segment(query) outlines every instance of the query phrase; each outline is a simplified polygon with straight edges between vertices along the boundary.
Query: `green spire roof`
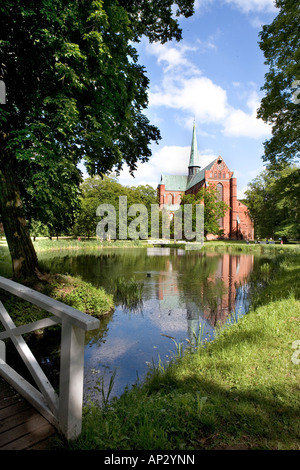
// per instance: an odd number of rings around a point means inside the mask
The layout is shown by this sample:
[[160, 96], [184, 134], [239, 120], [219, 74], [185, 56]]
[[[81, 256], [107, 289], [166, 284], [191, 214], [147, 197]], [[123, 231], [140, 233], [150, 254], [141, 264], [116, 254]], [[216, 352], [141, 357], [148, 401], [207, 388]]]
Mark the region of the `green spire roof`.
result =
[[197, 143], [196, 130], [195, 125], [195, 121], [193, 127], [193, 132], [191, 148], [190, 156], [189, 167], [199, 167], [200, 169], [200, 164], [198, 152]]

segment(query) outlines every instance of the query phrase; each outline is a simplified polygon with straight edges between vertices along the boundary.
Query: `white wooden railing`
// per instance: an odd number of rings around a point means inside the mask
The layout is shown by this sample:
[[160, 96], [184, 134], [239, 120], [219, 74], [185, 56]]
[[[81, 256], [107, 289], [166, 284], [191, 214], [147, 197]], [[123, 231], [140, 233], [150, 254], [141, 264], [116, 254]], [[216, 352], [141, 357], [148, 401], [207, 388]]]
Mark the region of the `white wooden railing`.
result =
[[[69, 440], [77, 437], [81, 432], [83, 395], [84, 355], [85, 332], [98, 328], [100, 324], [99, 320], [32, 289], [0, 276], [0, 288], [29, 302], [40, 307], [53, 315], [47, 318], [28, 324], [17, 327], [16, 326], [0, 300], [0, 319], [6, 331], [0, 333], [0, 375], [22, 395], [48, 420]], [[23, 338], [23, 334], [39, 329], [55, 325], [61, 323], [61, 346], [60, 363], [59, 396], [55, 391]], [[37, 388], [33, 386], [6, 363], [6, 349], [4, 339], [11, 339], [36, 383]]]

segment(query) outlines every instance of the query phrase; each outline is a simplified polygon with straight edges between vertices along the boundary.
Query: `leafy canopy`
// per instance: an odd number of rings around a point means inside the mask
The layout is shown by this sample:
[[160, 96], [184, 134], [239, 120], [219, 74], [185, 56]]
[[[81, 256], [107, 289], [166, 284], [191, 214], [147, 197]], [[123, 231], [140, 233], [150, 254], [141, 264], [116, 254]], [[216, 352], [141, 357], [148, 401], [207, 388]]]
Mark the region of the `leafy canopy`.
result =
[[176, 15], [192, 16], [194, 2], [189, 0], [172, 1], [84, 0], [77, 1], [69, 0], [3, 0], [0, 5], [0, 77], [6, 84], [6, 105], [0, 108], [0, 140], [5, 148], [17, 157], [19, 170], [16, 175], [27, 211], [27, 218], [33, 217], [45, 223], [55, 218], [62, 210], [62, 198], [70, 209], [72, 215], [76, 209], [77, 188], [80, 183], [81, 176], [76, 165], [84, 159], [89, 175], [104, 174], [113, 169], [119, 171], [125, 161], [128, 165], [133, 173], [138, 161], [147, 161], [151, 154], [150, 143], [159, 141], [161, 132], [143, 114], [148, 104], [147, 92], [149, 84], [144, 67], [138, 63], [138, 56], [133, 44], [144, 34], [152, 41], [181, 40], [181, 32], [177, 19], [173, 17], [173, 6], [177, 4]]
[[[149, 226], [150, 224], [151, 204], [157, 204], [157, 194], [155, 189], [148, 185], [142, 185], [135, 187], [127, 187], [120, 184], [115, 177], [109, 176], [102, 178], [96, 176], [85, 179], [81, 186], [80, 208], [79, 213], [76, 219], [74, 230], [77, 236], [95, 236], [97, 224], [100, 220], [96, 213], [98, 207], [102, 204], [110, 204], [115, 208], [116, 214], [116, 229], [118, 234], [119, 228], [119, 197], [126, 197], [128, 209], [134, 204], [142, 204], [146, 207], [149, 214]], [[128, 216], [127, 224], [135, 217]], [[150, 234], [150, 226], [149, 231]]]
[[10, 135], [10, 148], [14, 149], [19, 159], [30, 164], [32, 159], [41, 167], [55, 154], [55, 163], [61, 159], [69, 159], [76, 164], [82, 157], [87, 163], [88, 170], [92, 173], [104, 173], [114, 166], [120, 169], [123, 158], [134, 171], [136, 161], [147, 159], [150, 155], [148, 143], [159, 139], [159, 132], [141, 112], [147, 107], [147, 94], [148, 80], [144, 73], [144, 68], [138, 64], [136, 51], [131, 44], [134, 36], [126, 11], [114, 1], [48, 1], [14, 2], [7, 0], [0, 5], [1, 20], [1, 74], [6, 84], [7, 94], [7, 107], [1, 109], [2, 131]]
[[265, 63], [269, 66], [269, 70], [265, 77], [264, 89], [266, 94], [258, 111], [258, 117], [272, 125], [272, 138], [265, 142], [265, 155], [263, 159], [274, 166], [284, 163], [291, 163], [299, 160], [300, 150], [299, 136], [300, 132], [300, 62], [300, 3], [294, 0], [276, 0], [275, 4], [279, 9], [279, 13], [272, 23], [264, 26], [260, 34], [261, 40], [259, 44], [265, 56]]

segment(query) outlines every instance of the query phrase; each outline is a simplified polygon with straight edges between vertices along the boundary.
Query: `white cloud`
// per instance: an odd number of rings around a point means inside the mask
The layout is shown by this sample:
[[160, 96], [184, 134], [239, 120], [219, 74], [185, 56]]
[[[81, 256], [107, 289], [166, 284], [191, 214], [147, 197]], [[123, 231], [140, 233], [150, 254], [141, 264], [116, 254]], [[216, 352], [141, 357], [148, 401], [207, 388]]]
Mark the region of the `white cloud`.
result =
[[224, 127], [223, 132], [225, 136], [247, 137], [259, 139], [260, 138], [265, 137], [271, 134], [271, 127], [263, 122], [261, 119], [257, 119], [257, 110], [259, 106], [259, 101], [258, 96], [256, 92], [252, 92], [249, 97], [247, 103], [250, 112], [248, 113], [239, 109], [231, 109], [228, 113], [226, 120], [224, 122]]
[[198, 47], [187, 45], [182, 43], [175, 45], [171, 45], [170, 43], [164, 44], [156, 42], [158, 43], [149, 43], [147, 46], [147, 52], [152, 55], [156, 56], [158, 64], [162, 64], [164, 68], [164, 72], [167, 72], [177, 67], [184, 67], [190, 73], [198, 73], [197, 69], [186, 57], [186, 53], [190, 51], [196, 51]]
[[228, 136], [243, 137], [256, 138], [260, 138], [264, 137], [270, 133], [269, 128], [265, 123], [257, 119], [255, 113], [248, 114], [241, 110], [233, 110], [226, 119], [223, 131], [224, 135]]
[[[164, 146], [161, 149], [154, 153], [149, 162], [138, 164], [134, 179], [130, 174], [127, 167], [124, 167], [118, 179], [121, 184], [131, 186], [148, 184], [156, 188], [159, 183], [162, 174], [183, 175], [187, 175], [191, 147], [189, 146], [182, 147], [178, 146]], [[201, 167], [204, 167], [217, 157], [210, 151], [202, 151], [204, 152], [199, 152]]]
[[212, 3], [213, 3], [214, 0], [195, 0], [195, 11], [198, 12]]
[[149, 93], [149, 107], [153, 109], [161, 107], [176, 109], [181, 113], [182, 122], [190, 122], [191, 117], [195, 118], [198, 125], [216, 124], [220, 126], [225, 136], [246, 137], [258, 139], [270, 135], [270, 127], [256, 117], [256, 111], [260, 105], [255, 83], [247, 84], [248, 88], [246, 92], [238, 81], [233, 84], [238, 93], [244, 92], [243, 100], [246, 104], [246, 110], [235, 108], [229, 104], [226, 90], [203, 75], [200, 69], [187, 57], [188, 53], [197, 51], [197, 46], [190, 46], [183, 43], [179, 45], [159, 44], [152, 44], [148, 46], [148, 52], [157, 57], [157, 63], [163, 65], [163, 72], [161, 84], [152, 88]]
[[189, 158], [190, 147], [168, 146], [161, 147], [161, 149], [154, 153], [150, 160], [146, 163], [138, 163], [136, 172], [134, 173], [135, 179], [130, 175], [127, 167], [124, 167], [118, 179], [121, 184], [133, 186], [143, 184], [148, 184], [156, 188], [160, 180], [161, 174], [170, 174], [170, 172], [175, 175], [186, 174]]
[[205, 122], [220, 122], [226, 117], [227, 103], [226, 91], [219, 86], [215, 84], [208, 78], [199, 76], [188, 78], [179, 75], [175, 76], [169, 75], [164, 78], [161, 89], [157, 88], [149, 93], [149, 106], [163, 106], [172, 108], [187, 112], [195, 116], [196, 121], [200, 123]]
[[232, 5], [236, 7], [244, 13], [255, 12], [272, 12], [276, 11], [276, 7], [274, 5], [274, 0], [225, 0], [226, 3]]

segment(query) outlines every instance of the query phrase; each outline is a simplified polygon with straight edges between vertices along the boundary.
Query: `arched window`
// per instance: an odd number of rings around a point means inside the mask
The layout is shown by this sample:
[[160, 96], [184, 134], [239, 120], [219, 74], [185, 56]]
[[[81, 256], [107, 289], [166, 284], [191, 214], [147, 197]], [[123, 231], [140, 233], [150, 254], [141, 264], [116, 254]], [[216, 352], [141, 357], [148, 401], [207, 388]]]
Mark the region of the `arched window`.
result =
[[223, 185], [220, 183], [218, 183], [217, 186], [217, 197], [218, 201], [222, 201], [223, 199]]
[[180, 204], [181, 202], [181, 194], [178, 194], [177, 199], [177, 204]]
[[[218, 183], [216, 187], [217, 191], [217, 200], [219, 201], [223, 201], [223, 185], [220, 183]], [[219, 218], [218, 220], [218, 224], [220, 228], [223, 228], [223, 218]]]
[[172, 196], [170, 193], [168, 196], [168, 205], [172, 205], [173, 199], [172, 200]]

